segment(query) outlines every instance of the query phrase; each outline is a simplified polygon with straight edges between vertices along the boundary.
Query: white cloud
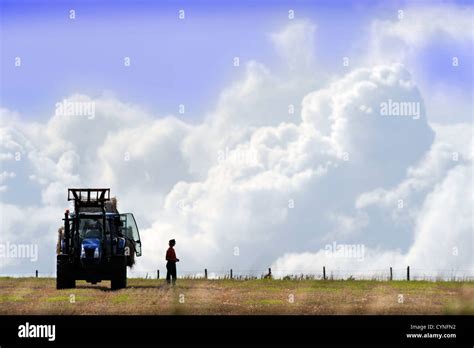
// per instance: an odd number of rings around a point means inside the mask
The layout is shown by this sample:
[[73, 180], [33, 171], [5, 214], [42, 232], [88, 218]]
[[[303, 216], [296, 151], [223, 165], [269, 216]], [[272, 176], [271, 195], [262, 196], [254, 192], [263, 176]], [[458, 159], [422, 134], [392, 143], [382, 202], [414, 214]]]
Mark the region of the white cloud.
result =
[[468, 165], [459, 165], [450, 170], [442, 182], [438, 184], [426, 198], [421, 211], [417, 218], [415, 230], [415, 241], [408, 254], [407, 261], [411, 264], [415, 264], [422, 268], [443, 270], [456, 268], [468, 270], [474, 268], [473, 247], [473, 218], [472, 163]]
[[[289, 253], [284, 255], [275, 261], [272, 265], [272, 272], [278, 277], [295, 274], [312, 274], [321, 277], [323, 266], [326, 267], [326, 276], [329, 277], [333, 276], [337, 278], [359, 277], [364, 277], [369, 278], [373, 276], [382, 278], [386, 278], [389, 273], [389, 268], [392, 267], [398, 273], [406, 267], [405, 257], [397, 250], [385, 251], [377, 249], [364, 248], [360, 257], [355, 252], [353, 257], [348, 253], [345, 258], [343, 254], [327, 252], [333, 244], [329, 244], [316, 253], [304, 252], [306, 253]], [[340, 245], [345, 247], [345, 243]], [[396, 274], [396, 278], [401, 276]], [[356, 244], [352, 247], [357, 248]]]
[[315, 49], [314, 36], [316, 30], [316, 26], [307, 20], [302, 20], [298, 21], [295, 21], [287, 26], [285, 29], [277, 33], [272, 34], [271, 37], [277, 50], [282, 57], [284, 62], [286, 62], [291, 70], [305, 70], [314, 67], [314, 59], [315, 55], [314, 50]]
[[407, 178], [398, 184], [396, 188], [392, 188], [388, 189], [378, 188], [372, 191], [363, 193], [356, 201], [356, 208], [364, 208], [374, 204], [380, 204], [395, 207], [398, 199], [404, 199], [406, 204], [410, 200], [412, 196], [419, 195], [423, 197], [438, 183], [445, 177], [449, 169], [472, 160], [472, 127], [468, 124], [445, 125], [431, 124], [436, 133], [435, 141], [420, 163], [416, 165], [407, 168]]
[[[281, 275], [304, 272], [320, 274], [322, 265], [327, 266], [328, 270], [334, 270], [338, 275], [347, 277], [355, 274], [365, 274], [386, 275], [389, 266], [402, 270], [408, 265], [420, 276], [456, 276], [461, 277], [470, 274], [474, 265], [472, 255], [473, 250], [472, 237], [472, 209], [473, 205], [472, 184], [472, 129], [468, 123], [459, 125], [432, 125], [436, 132], [436, 139], [430, 150], [419, 164], [408, 168], [406, 178], [393, 189], [377, 189], [360, 195], [355, 201], [357, 212], [356, 218], [342, 218], [340, 231], [358, 221], [368, 222], [358, 216], [369, 217], [369, 223], [378, 222], [377, 214], [387, 217], [385, 225], [394, 224], [398, 221], [409, 218], [410, 223], [401, 226], [413, 228], [410, 238], [413, 242], [405, 251], [398, 249], [394, 250], [382, 245], [377, 248], [367, 244], [365, 239], [359, 239], [366, 246], [363, 260], [356, 260], [352, 257], [339, 258], [329, 255], [324, 251], [286, 254], [275, 261], [272, 266]], [[405, 209], [399, 209], [396, 204], [401, 197], [404, 201]], [[458, 158], [453, 161], [453, 152], [460, 154]], [[373, 206], [379, 210], [367, 210]], [[330, 234], [337, 238], [337, 233]], [[380, 224], [374, 227], [381, 229]]]
[[[366, 114], [358, 107], [363, 104], [377, 111], [380, 101], [390, 96], [418, 100], [419, 96], [415, 87], [405, 82], [409, 77], [400, 65], [357, 70], [321, 91], [309, 94], [303, 99], [301, 123], [281, 123], [276, 126], [259, 127], [253, 130], [249, 141], [244, 141], [238, 146], [255, 151], [257, 162], [226, 161], [209, 166], [206, 179], [195, 182], [177, 184], [167, 196], [164, 210], [152, 228], [165, 240], [173, 236], [182, 241], [180, 249], [192, 263], [201, 267], [218, 262], [229, 267], [236, 263], [245, 269], [259, 263], [269, 263], [287, 250], [303, 251], [307, 246], [316, 247], [328, 239], [332, 230], [344, 228], [350, 236], [350, 228], [363, 229], [365, 216], [361, 215], [357, 218], [335, 218], [335, 209], [351, 210], [358, 194], [369, 188], [403, 179], [407, 166], [414, 165], [429, 147], [433, 134], [423, 117], [419, 119], [386, 120], [378, 113]], [[245, 260], [232, 256], [233, 247], [249, 253]], [[346, 164], [340, 157], [341, 150], [349, 151], [352, 157]], [[324, 133], [320, 125], [324, 122], [330, 122]], [[202, 247], [208, 247], [207, 252], [193, 254]], [[288, 200], [294, 200], [296, 208], [289, 208]], [[362, 177], [359, 172], [363, 167], [366, 171]], [[321, 107], [325, 110], [326, 119], [321, 112]], [[387, 148], [387, 152], [375, 150]], [[401, 140], [401, 133], [407, 136]], [[347, 199], [347, 205], [340, 204]], [[339, 187], [343, 182], [344, 190]]]
[[451, 5], [434, 6], [430, 4], [429, 6], [410, 6], [402, 9], [403, 13], [403, 18], [399, 19], [398, 16], [392, 20], [381, 20], [377, 19], [372, 22], [371, 29], [371, 37], [369, 43], [369, 60], [376, 63], [385, 62], [400, 62], [412, 59], [428, 44], [434, 40], [445, 37], [450, 40], [460, 41], [461, 43], [468, 44], [473, 41], [474, 36], [472, 20], [474, 13], [471, 7], [462, 7]]
[[[472, 115], [472, 84], [467, 83], [469, 78], [463, 79], [458, 77], [472, 75], [472, 47], [474, 40], [474, 28], [473, 24], [474, 12], [473, 7], [446, 3], [440, 4], [424, 4], [420, 3], [402, 7], [403, 16], [400, 20], [395, 12], [391, 20], [376, 19], [372, 21], [370, 33], [367, 39], [368, 45], [364, 60], [367, 65], [380, 64], [403, 63], [413, 75], [413, 79], [417, 84], [424, 97], [429, 117], [429, 121], [450, 124], [457, 122], [470, 122]], [[458, 65], [453, 67], [454, 59]]]
[[13, 172], [10, 172], [4, 171], [0, 173], [0, 192], [3, 191], [4, 191], [8, 188], [7, 187], [6, 185], [1, 185], [3, 182], [11, 178], [13, 178], [17, 175]]

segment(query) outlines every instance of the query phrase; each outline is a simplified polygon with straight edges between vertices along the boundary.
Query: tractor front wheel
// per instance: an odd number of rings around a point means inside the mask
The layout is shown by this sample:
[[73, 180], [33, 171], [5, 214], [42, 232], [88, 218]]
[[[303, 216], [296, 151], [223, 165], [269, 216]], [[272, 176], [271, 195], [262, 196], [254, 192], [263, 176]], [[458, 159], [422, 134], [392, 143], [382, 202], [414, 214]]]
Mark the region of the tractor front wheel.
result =
[[58, 290], [61, 289], [75, 288], [75, 280], [73, 274], [72, 268], [67, 255], [57, 255], [57, 268], [56, 287]]
[[126, 288], [127, 284], [127, 261], [125, 256], [118, 256], [112, 259], [112, 267], [111, 288], [112, 290], [116, 290]]

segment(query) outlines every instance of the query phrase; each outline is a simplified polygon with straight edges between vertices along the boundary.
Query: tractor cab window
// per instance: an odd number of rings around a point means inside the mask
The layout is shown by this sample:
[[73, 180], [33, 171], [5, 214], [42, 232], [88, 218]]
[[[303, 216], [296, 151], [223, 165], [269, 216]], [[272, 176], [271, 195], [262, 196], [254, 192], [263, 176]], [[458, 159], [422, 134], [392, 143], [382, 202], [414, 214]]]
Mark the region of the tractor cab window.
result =
[[141, 243], [138, 228], [132, 213], [127, 213], [123, 214], [120, 214], [120, 218], [122, 227], [122, 232], [125, 237], [129, 240], [133, 242], [135, 250], [136, 256], [141, 256]]
[[103, 234], [103, 228], [102, 219], [98, 218], [99, 219], [89, 218], [81, 218], [79, 221], [79, 235], [81, 239], [94, 238], [101, 239]]

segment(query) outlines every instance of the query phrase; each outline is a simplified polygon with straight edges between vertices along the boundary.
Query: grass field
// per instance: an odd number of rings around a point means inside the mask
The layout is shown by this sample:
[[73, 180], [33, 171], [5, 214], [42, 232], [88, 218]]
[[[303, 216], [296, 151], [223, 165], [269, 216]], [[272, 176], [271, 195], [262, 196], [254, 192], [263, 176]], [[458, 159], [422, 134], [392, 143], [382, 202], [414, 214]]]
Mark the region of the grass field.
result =
[[382, 281], [328, 280], [271, 280], [267, 279], [251, 280], [217, 280], [179, 279], [176, 287], [168, 287], [163, 280], [139, 279], [128, 279], [128, 289], [109, 291], [110, 282], [103, 282], [97, 285], [91, 285], [81, 281], [77, 283], [77, 289], [55, 290], [55, 278], [13, 278], [5, 277], [0, 279], [0, 314], [196, 314], [446, 314], [474, 314], [474, 282]]

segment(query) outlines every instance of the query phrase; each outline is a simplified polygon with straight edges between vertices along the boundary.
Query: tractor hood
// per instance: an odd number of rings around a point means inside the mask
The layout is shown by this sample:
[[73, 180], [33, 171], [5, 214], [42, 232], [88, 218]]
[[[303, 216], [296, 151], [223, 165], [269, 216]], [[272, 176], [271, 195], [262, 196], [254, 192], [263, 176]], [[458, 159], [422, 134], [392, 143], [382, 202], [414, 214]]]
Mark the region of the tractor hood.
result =
[[85, 249], [91, 249], [100, 248], [100, 240], [96, 238], [87, 238], [82, 240], [82, 247]]
[[99, 239], [95, 238], [87, 238], [82, 240], [81, 247], [81, 259], [96, 259], [96, 260], [100, 259], [101, 251], [101, 247], [100, 249], [101, 244]]

